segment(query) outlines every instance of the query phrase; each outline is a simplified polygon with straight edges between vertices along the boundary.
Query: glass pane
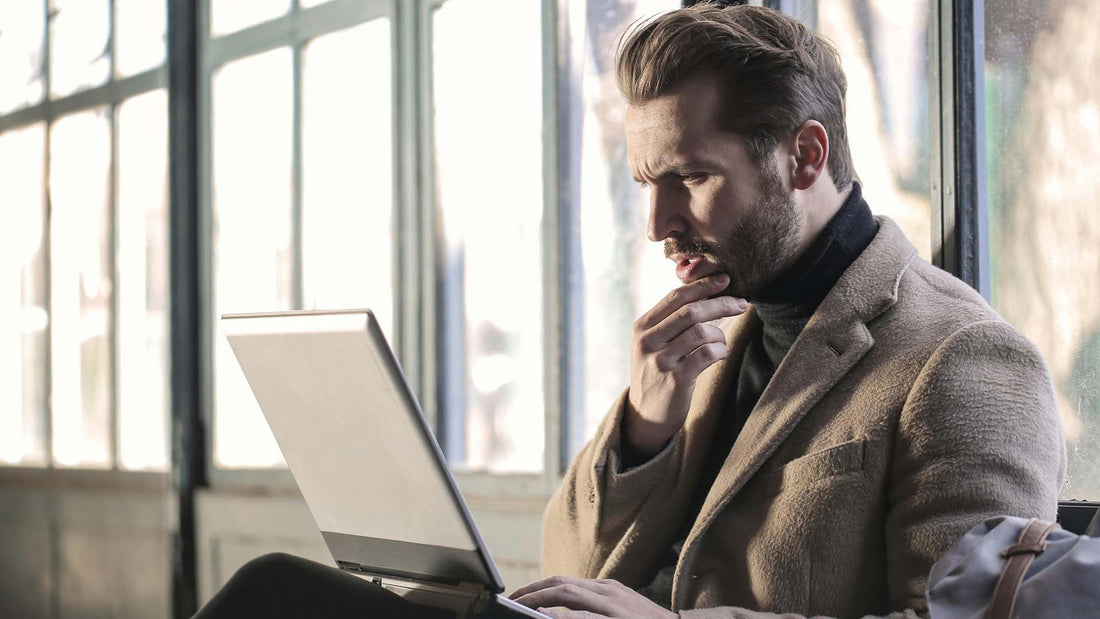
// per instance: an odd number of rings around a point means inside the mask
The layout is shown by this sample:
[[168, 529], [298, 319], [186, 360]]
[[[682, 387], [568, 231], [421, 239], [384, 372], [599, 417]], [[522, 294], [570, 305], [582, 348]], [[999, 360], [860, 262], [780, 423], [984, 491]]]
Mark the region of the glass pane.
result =
[[17, 108], [36, 103], [42, 98], [43, 92], [42, 68], [45, 24], [45, 15], [42, 2], [0, 2], [0, 115]]
[[[227, 64], [213, 75], [212, 114], [214, 240], [214, 317], [231, 312], [288, 310], [294, 304], [292, 278], [293, 265], [291, 224], [292, 72], [290, 49], [282, 48]], [[219, 467], [281, 466], [283, 459], [251, 391], [223, 335], [215, 333], [215, 377], [214, 460]]]
[[119, 466], [128, 469], [167, 470], [168, 463], [169, 300], [167, 182], [167, 95], [165, 90], [157, 90], [124, 102], [118, 110], [117, 227], [117, 247], [118, 283], [117, 294], [118, 416]]
[[993, 306], [1035, 343], [1048, 361], [1067, 438], [1069, 475], [1062, 497], [1100, 499], [1100, 285], [1100, 213], [1095, 205], [1100, 186], [1094, 163], [1100, 156], [1100, 82], [1096, 78], [1096, 59], [1100, 54], [1100, 42], [1093, 34], [1100, 25], [1100, 4], [1091, 0], [1047, 0], [1031, 3], [991, 0], [985, 3], [986, 39], [985, 91], [987, 99], [987, 154], [992, 293]]
[[234, 32], [278, 17], [287, 13], [291, 5], [290, 0], [210, 0], [211, 17], [210, 15], [211, 34], [215, 36]]
[[543, 214], [541, 44], [540, 1], [509, 2], [509, 28], [501, 28], [486, 17], [495, 9], [481, 1], [451, 0], [433, 15], [433, 65], [438, 211], [445, 237], [440, 332], [446, 339], [441, 358], [442, 415], [449, 456], [455, 464], [501, 471], [534, 471], [541, 468], [543, 449], [543, 385], [541, 219]]
[[109, 38], [110, 25], [108, 0], [50, 0], [51, 11], [50, 28], [50, 88], [52, 96], [58, 97], [70, 94], [84, 88], [97, 86], [106, 82], [109, 74], [110, 59]]
[[47, 409], [46, 376], [48, 315], [46, 309], [44, 162], [45, 126], [39, 124], [0, 135], [0, 185], [5, 212], [4, 225], [0, 226], [0, 463], [46, 465], [46, 445], [45, 424]]
[[57, 121], [50, 130], [49, 196], [51, 207], [50, 230], [50, 290], [53, 459], [58, 466], [109, 467], [111, 454], [110, 419], [112, 370], [111, 339], [112, 258], [110, 250], [110, 211], [108, 195], [111, 149], [109, 124], [106, 109], [101, 109], [69, 115]]
[[583, 275], [584, 323], [583, 424], [568, 424], [568, 443], [571, 457], [594, 434], [596, 426], [629, 382], [630, 333], [633, 322], [672, 289], [680, 285], [663, 254], [663, 244], [649, 242], [645, 235], [649, 196], [633, 180], [627, 159], [624, 120], [626, 104], [618, 90], [613, 63], [614, 49], [620, 33], [637, 19], [680, 7], [679, 0], [587, 0], [588, 13], [584, 43], [581, 156], [580, 236]]
[[352, 29], [324, 36], [310, 43], [303, 52], [302, 125], [302, 217], [303, 307], [338, 309], [370, 306], [389, 337], [392, 332], [393, 206], [390, 28], [388, 19], [379, 19]]
[[166, 36], [166, 0], [115, 0], [115, 69], [118, 76], [132, 75], [160, 65], [165, 60]]
[[817, 29], [837, 47], [848, 84], [846, 101], [847, 131], [855, 170], [864, 189], [864, 196], [875, 214], [889, 216], [897, 222], [925, 260], [931, 260], [930, 133], [928, 101], [929, 63], [928, 28], [930, 17], [929, 0], [911, 0], [899, 3], [894, 0], [817, 0]]
[[302, 8], [308, 8], [322, 4], [332, 0], [299, 0], [299, 6]]

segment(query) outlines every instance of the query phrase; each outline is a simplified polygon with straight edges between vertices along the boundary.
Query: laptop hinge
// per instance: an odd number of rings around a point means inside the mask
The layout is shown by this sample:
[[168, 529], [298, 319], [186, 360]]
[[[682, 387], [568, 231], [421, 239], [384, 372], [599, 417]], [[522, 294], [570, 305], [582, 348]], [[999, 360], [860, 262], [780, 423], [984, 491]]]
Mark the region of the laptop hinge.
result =
[[491, 590], [483, 583], [463, 581], [445, 581], [438, 579], [426, 578], [411, 574], [403, 573], [388, 573], [379, 571], [376, 567], [363, 565], [345, 561], [338, 561], [338, 566], [343, 570], [355, 572], [368, 577], [377, 584], [393, 581], [401, 581], [415, 583], [420, 586], [436, 588], [441, 590], [460, 591], [474, 595], [491, 594]]

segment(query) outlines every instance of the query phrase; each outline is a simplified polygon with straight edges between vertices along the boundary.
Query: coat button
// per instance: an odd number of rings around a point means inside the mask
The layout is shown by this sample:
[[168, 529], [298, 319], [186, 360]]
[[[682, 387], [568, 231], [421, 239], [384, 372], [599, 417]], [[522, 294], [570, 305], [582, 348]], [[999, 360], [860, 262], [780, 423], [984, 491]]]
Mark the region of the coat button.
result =
[[596, 494], [594, 490], [591, 490], [588, 496], [588, 500], [590, 504], [594, 504], [596, 500]]

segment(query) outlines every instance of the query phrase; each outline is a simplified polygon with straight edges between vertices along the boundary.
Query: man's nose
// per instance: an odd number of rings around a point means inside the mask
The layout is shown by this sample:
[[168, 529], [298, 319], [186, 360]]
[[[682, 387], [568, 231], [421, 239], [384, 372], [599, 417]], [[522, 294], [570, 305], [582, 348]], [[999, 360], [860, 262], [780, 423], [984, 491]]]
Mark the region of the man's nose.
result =
[[683, 234], [686, 230], [686, 224], [682, 212], [684, 207], [683, 200], [672, 191], [653, 185], [650, 190], [650, 199], [649, 216], [647, 226], [647, 235], [650, 241], [657, 242], [662, 241], [669, 237]]

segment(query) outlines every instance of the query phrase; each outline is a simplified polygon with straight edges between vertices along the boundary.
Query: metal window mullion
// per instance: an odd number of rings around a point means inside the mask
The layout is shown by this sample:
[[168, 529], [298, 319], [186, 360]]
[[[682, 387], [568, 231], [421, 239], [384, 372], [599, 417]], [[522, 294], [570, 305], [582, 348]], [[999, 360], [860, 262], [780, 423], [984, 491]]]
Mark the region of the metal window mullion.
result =
[[582, 258], [580, 208], [582, 135], [583, 131], [583, 69], [587, 48], [585, 14], [576, 15], [569, 11], [570, 0], [559, 0], [558, 32], [557, 39], [559, 45], [556, 88], [558, 163], [557, 175], [558, 191], [555, 204], [559, 219], [558, 230], [561, 278], [560, 282], [562, 319], [560, 328], [561, 356], [559, 360], [561, 397], [560, 438], [556, 446], [559, 453], [554, 473], [555, 483], [565, 471], [573, 454], [579, 450], [584, 438], [585, 417], [585, 290]]
[[208, 26], [203, 28], [204, 45], [203, 54], [208, 64], [213, 68], [234, 60], [291, 45], [302, 44], [323, 35], [355, 26], [391, 14], [388, 3], [377, 0], [370, 1], [356, 0], [334, 0], [312, 8], [289, 12], [284, 16], [230, 33], [210, 38]]
[[956, 263], [951, 271], [974, 288], [988, 300], [990, 292], [986, 193], [984, 91], [984, 0], [953, 0], [952, 5], [952, 20], [953, 74], [954, 130], [953, 143], [954, 159], [953, 174], [955, 185], [954, 229], [945, 230], [950, 236], [953, 232]]
[[422, 277], [421, 246], [419, 234], [422, 224], [421, 202], [422, 198], [419, 163], [421, 159], [419, 67], [421, 56], [418, 36], [419, 8], [399, 1], [394, 7], [391, 44], [394, 69], [391, 74], [391, 88], [396, 131], [393, 131], [395, 215], [393, 219], [393, 238], [400, 240], [394, 248], [393, 279], [395, 283], [394, 300], [397, 339], [396, 348], [399, 352], [410, 385], [417, 391], [420, 401], [426, 406], [429, 402], [422, 380], [421, 357], [422, 325], [421, 308], [426, 306], [419, 283]]
[[438, 260], [444, 239], [437, 233], [434, 132], [432, 68], [433, 46], [431, 13], [441, 4], [441, 0], [420, 0], [417, 4], [417, 22], [416, 27], [418, 56], [416, 65], [418, 86], [417, 115], [420, 127], [418, 143], [420, 153], [418, 170], [420, 194], [418, 209], [420, 228], [418, 240], [420, 268], [417, 280], [421, 300], [419, 316], [420, 352], [417, 365], [420, 371], [420, 400], [427, 416], [446, 449], [445, 414], [440, 405], [441, 391], [438, 356], [442, 351], [438, 341], [439, 308], [436, 284]]
[[111, 80], [102, 85], [77, 92], [58, 99], [44, 99], [41, 103], [14, 111], [0, 118], [0, 132], [43, 120], [50, 122], [59, 117], [88, 109], [109, 105], [165, 86], [167, 82], [167, 72], [163, 65], [144, 72], [118, 80]]
[[121, 266], [118, 254], [120, 221], [118, 193], [118, 129], [117, 116], [118, 104], [112, 104], [107, 107], [110, 157], [108, 175], [108, 188], [107, 192], [109, 223], [108, 248], [112, 267], [110, 272], [112, 279], [109, 304], [110, 314], [108, 321], [108, 371], [109, 375], [108, 410], [110, 468], [116, 471], [119, 467], [118, 459], [120, 436], [119, 413], [120, 395], [121, 359], [119, 311], [120, 304], [119, 285], [121, 278]]
[[201, 105], [208, 103], [208, 96], [199, 103], [199, 79], [207, 79], [208, 73], [199, 71], [198, 43], [201, 38], [196, 25], [204, 23], [203, 0], [173, 0], [168, 3], [167, 65], [169, 76], [169, 221], [171, 418], [173, 487], [176, 497], [177, 528], [172, 542], [172, 611], [175, 618], [191, 617], [197, 608], [197, 553], [195, 495], [197, 489], [206, 485], [206, 451], [203, 412], [209, 393], [206, 380], [210, 365], [203, 320], [203, 307], [208, 302], [202, 272], [209, 264], [203, 253], [202, 236], [210, 230], [204, 226], [200, 205], [203, 195], [200, 190], [203, 175], [200, 133], [204, 129]]
[[302, 63], [303, 42], [292, 45], [292, 133], [291, 166], [292, 171], [291, 186], [291, 265], [292, 309], [300, 309], [304, 308], [304, 283], [303, 279], [304, 267], [303, 249], [302, 172]]
[[562, 175], [563, 171], [570, 170], [576, 157], [571, 157], [570, 120], [572, 77], [568, 41], [568, 0], [543, 0], [541, 26], [542, 35], [543, 147], [543, 212], [542, 216], [543, 314], [543, 338], [544, 447], [542, 476], [548, 493], [555, 488], [567, 454], [568, 387], [574, 384], [568, 377], [573, 350], [568, 344], [568, 337], [575, 332], [568, 321], [570, 296], [567, 284], [573, 263], [566, 260], [572, 239], [568, 237], [572, 199], [572, 175]]
[[[44, 222], [43, 243], [46, 249], [43, 268], [44, 304], [48, 318], [45, 332], [44, 371], [46, 402], [44, 431], [46, 442], [45, 448], [46, 464], [47, 468], [54, 468], [53, 405], [53, 317], [52, 270], [53, 266], [52, 229], [53, 208], [50, 198], [50, 162], [51, 154], [50, 133], [52, 126], [52, 117], [33, 118], [44, 121], [43, 136], [44, 141], [42, 169]], [[43, 100], [48, 103], [51, 84], [50, 57], [50, 43], [51, 37], [49, 0], [42, 0], [44, 17], [43, 48]], [[55, 606], [59, 603], [56, 594], [51, 596], [51, 603]], [[6, 128], [0, 120], [0, 132]], [[2, 120], [8, 120], [10, 115]], [[51, 578], [51, 582], [57, 581]]]

